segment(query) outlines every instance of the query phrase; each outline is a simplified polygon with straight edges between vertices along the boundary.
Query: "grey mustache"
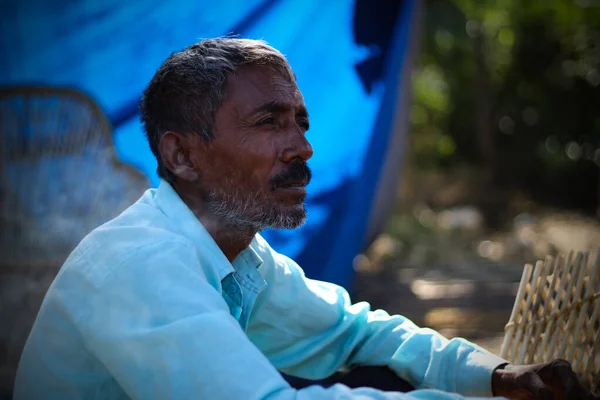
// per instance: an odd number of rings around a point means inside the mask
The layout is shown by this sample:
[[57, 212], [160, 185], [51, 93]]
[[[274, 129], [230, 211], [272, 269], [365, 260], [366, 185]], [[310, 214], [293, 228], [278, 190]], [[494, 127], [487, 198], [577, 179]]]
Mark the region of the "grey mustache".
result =
[[303, 181], [307, 184], [311, 181], [312, 177], [312, 172], [308, 166], [306, 162], [297, 162], [290, 165], [290, 167], [286, 171], [275, 176], [270, 180], [271, 188], [275, 189], [290, 183], [290, 182], [294, 182]]

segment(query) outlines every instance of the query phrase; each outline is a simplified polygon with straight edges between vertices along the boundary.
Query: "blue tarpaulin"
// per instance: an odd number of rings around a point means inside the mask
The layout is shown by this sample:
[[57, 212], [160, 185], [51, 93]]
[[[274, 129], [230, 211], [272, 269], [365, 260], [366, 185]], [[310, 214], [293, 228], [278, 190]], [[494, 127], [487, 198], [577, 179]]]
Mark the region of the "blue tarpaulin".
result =
[[265, 231], [264, 235], [275, 249], [296, 259], [308, 276], [330, 281], [347, 286], [351, 279], [353, 259], [363, 248], [374, 226], [380, 226], [381, 214], [372, 211], [374, 204], [388, 204], [380, 196], [391, 199], [394, 195], [393, 179], [383, 180], [388, 168], [398, 169], [399, 162], [389, 162], [402, 156], [397, 145], [393, 152], [390, 145], [405, 133], [397, 119], [406, 105], [402, 95], [407, 78], [403, 71], [410, 53], [417, 0], [371, 2], [344, 0], [323, 1], [313, 0], [225, 0], [221, 1], [189, 0], [124, 2], [115, 0], [27, 0], [3, 5], [0, 29], [0, 85], [39, 84], [78, 88], [92, 96], [106, 113], [113, 124], [115, 145], [122, 160], [135, 166], [148, 176], [153, 185], [157, 185], [156, 163], [142, 131], [137, 110], [140, 95], [161, 62], [172, 53], [202, 38], [229, 34], [264, 39], [287, 56], [296, 74], [311, 117], [311, 129], [307, 135], [316, 152], [309, 163], [314, 173], [307, 200], [308, 222], [302, 228], [291, 231]]

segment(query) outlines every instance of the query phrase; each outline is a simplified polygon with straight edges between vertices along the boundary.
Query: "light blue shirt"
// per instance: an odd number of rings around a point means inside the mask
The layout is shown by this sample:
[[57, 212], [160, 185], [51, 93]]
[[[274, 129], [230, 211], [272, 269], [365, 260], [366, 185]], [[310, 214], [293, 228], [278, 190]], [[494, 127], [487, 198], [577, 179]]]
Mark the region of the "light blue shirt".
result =
[[[230, 264], [210, 235], [169, 184], [162, 182], [158, 189], [150, 189], [138, 201], [116, 218], [91, 232], [70, 255], [48, 291], [21, 358], [15, 386], [15, 399], [245, 399], [463, 399], [458, 395], [439, 390], [473, 396], [491, 396], [491, 373], [494, 368], [505, 361], [462, 339], [448, 340], [430, 329], [419, 328], [402, 316], [389, 316], [385, 311], [371, 311], [368, 303], [352, 304], [347, 292], [339, 286], [306, 278], [301, 268], [291, 259], [274, 251], [260, 235]], [[352, 390], [342, 385], [325, 388], [314, 386], [299, 390], [293, 390], [277, 371], [311, 379], [324, 378], [343, 368], [354, 365], [386, 365], [419, 389], [406, 394], [384, 392], [364, 388]]]

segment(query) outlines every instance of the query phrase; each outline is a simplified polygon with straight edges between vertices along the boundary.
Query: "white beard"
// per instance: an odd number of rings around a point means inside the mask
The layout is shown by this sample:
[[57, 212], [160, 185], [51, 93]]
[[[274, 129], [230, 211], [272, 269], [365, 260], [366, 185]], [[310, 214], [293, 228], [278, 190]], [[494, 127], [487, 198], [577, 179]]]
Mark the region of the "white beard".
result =
[[303, 225], [306, 219], [306, 212], [302, 203], [284, 209], [280, 204], [269, 204], [268, 200], [261, 197], [259, 192], [252, 192], [247, 194], [243, 194], [236, 190], [228, 193], [215, 190], [211, 190], [205, 199], [209, 210], [218, 219], [231, 226], [260, 231], [266, 228], [281, 229], [292, 229]]

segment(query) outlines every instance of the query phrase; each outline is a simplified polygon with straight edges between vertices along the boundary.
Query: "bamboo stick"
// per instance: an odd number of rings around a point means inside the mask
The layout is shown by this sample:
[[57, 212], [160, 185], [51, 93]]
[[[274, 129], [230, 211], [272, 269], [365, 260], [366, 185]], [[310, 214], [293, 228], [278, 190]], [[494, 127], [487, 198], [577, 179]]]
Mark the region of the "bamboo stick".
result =
[[[535, 285], [540, 273], [541, 267], [541, 263], [538, 261], [533, 271], [532, 277], [528, 285], [529, 289], [526, 296], [526, 303], [523, 312], [522, 318], [518, 326], [515, 338], [515, 342], [518, 344], [522, 343], [522, 337], [525, 332], [528, 318], [535, 292]], [[524, 354], [527, 347], [527, 343], [523, 343], [519, 352], [519, 346], [515, 346], [513, 350], [513, 358], [517, 364], [523, 364]]]
[[[583, 372], [582, 377], [584, 380], [584, 382], [588, 387], [593, 389], [593, 380], [594, 376], [593, 373], [600, 374], [600, 363], [597, 356], [600, 356], [600, 331], [596, 332], [594, 344], [591, 351], [586, 368]], [[600, 395], [600, 388], [596, 388], [597, 390], [596, 395]]]
[[[561, 327], [564, 332], [563, 312], [570, 304], [569, 299], [575, 280], [572, 274], [570, 274], [570, 279], [567, 280], [566, 288], [562, 291], [559, 292], [563, 298], [559, 300], [560, 307], [556, 313], [558, 317], [556, 321], [556, 329], [549, 344], [548, 356], [550, 360], [558, 357], [555, 357], [556, 346], [560, 339], [557, 335], [561, 333]], [[578, 264], [581, 257], [581, 253], [578, 253], [572, 263], [568, 263], [565, 272], [566, 272], [565, 277], [572, 271], [573, 264]]]
[[[548, 315], [551, 309], [549, 307], [556, 292], [555, 287], [559, 274], [562, 257], [559, 255], [554, 260], [549, 256], [545, 257], [548, 264], [552, 263], [552, 277], [544, 303], [542, 311], [542, 316]], [[537, 353], [543, 356], [543, 347], [539, 346], [543, 336], [549, 334], [545, 329], [548, 324], [544, 324], [538, 324], [535, 330], [533, 343], [531, 345], [534, 350], [531, 354], [531, 357], [526, 361], [531, 364], [535, 362], [534, 358]]]
[[[555, 300], [559, 298], [562, 292], [562, 284], [566, 282], [565, 276], [566, 277], [568, 270], [567, 266], [568, 264], [568, 260], [572, 257], [572, 253], [569, 253], [565, 259], [560, 253], [557, 257], [557, 266], [555, 274], [560, 277], [558, 279], [554, 279], [554, 294], [550, 299], [550, 315], [555, 315], [558, 311], [558, 305]], [[553, 329], [553, 319], [550, 319], [547, 324], [544, 336], [542, 340], [541, 348], [546, 350], [551, 338], [555, 336]], [[548, 362], [551, 355], [543, 351], [542, 354], [542, 362]]]
[[[574, 285], [569, 293], [571, 298], [569, 306], [573, 307], [579, 305], [582, 299], [581, 294], [587, 262], [587, 253], [583, 253], [577, 262], [573, 264], [572, 268]], [[565, 324], [565, 329], [567, 333], [572, 329], [575, 322], [578, 310], [574, 309], [574, 312], [564, 314], [563, 317]], [[559, 353], [560, 357], [565, 358], [569, 358], [567, 351], [567, 341], [565, 340], [560, 344]], [[577, 336], [570, 336], [572, 339], [572, 346], [577, 344]]]
[[[591, 385], [592, 373], [600, 374], [600, 362], [598, 359], [600, 356], [600, 328], [595, 327], [600, 317], [600, 299], [597, 299], [593, 305], [593, 311], [589, 321], [590, 323], [591, 329], [596, 329], [595, 337], [592, 337], [594, 344], [590, 353], [587, 365], [582, 375], [589, 378]], [[592, 274], [596, 275], [596, 280], [590, 279], [590, 285], [594, 293], [600, 293], [600, 249], [598, 249], [596, 262]], [[600, 387], [599, 391], [596, 395], [600, 395]]]
[[[529, 295], [528, 303], [525, 308], [524, 317], [525, 321], [535, 320], [536, 318], [535, 311], [540, 302], [538, 292], [538, 285], [540, 285], [541, 277], [547, 274], [546, 264], [539, 261], [536, 264], [531, 284], [531, 288]], [[533, 324], [522, 324], [522, 331], [524, 335], [521, 341], [516, 341], [522, 343], [520, 351], [516, 361], [519, 364], [524, 364], [527, 352], [530, 348], [531, 337], [533, 332]]]
[[[584, 326], [589, 326], [585, 323], [588, 319], [588, 302], [583, 302], [576, 321], [574, 331], [574, 335], [575, 340], [579, 340], [583, 334], [585, 336], [581, 340], [584, 344], [587, 337], [587, 332], [583, 332]], [[598, 271], [597, 268], [592, 268], [587, 284], [585, 292], [586, 297], [591, 295], [594, 293], [593, 289]], [[566, 359], [573, 360], [573, 367], [575, 370], [579, 370], [579, 365], [582, 361], [583, 356], [580, 358], [576, 357], [576, 346], [572, 345], [572, 347], [568, 350]], [[583, 264], [581, 274], [585, 275], [588, 263], [587, 253]]]
[[509, 348], [515, 331], [518, 312], [519, 314], [520, 305], [523, 300], [525, 293], [525, 288], [528, 280], [531, 275], [533, 266], [530, 264], [526, 264], [524, 267], [521, 279], [509, 321], [509, 325], [506, 331], [503, 342], [501, 350], [501, 357], [507, 360]]
[[[536, 301], [535, 309], [536, 311], [536, 319], [543, 318], [546, 313], [552, 291], [553, 292], [551, 287], [546, 290], [547, 279], [549, 274], [555, 267], [552, 257], [547, 256], [545, 260], [543, 267], [541, 276], [538, 283], [539, 287], [537, 291], [542, 295]], [[540, 324], [531, 324], [529, 328], [529, 336], [527, 342], [530, 348], [528, 358], [523, 362], [532, 364], [538, 349], [537, 344], [542, 328], [545, 324], [538, 323]], [[544, 304], [541, 306], [542, 300]]]

